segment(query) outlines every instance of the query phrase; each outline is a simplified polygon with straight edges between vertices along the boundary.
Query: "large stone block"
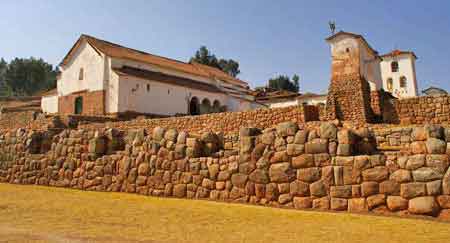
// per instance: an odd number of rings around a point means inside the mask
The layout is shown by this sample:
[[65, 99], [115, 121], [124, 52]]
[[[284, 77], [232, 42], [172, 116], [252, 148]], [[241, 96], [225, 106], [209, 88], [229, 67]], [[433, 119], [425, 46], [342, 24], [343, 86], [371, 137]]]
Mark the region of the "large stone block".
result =
[[406, 210], [408, 207], [408, 200], [403, 198], [399, 196], [388, 196], [387, 199], [387, 208], [388, 206], [389, 210], [394, 211]]
[[410, 148], [412, 153], [415, 154], [426, 154], [427, 152], [427, 148], [425, 142], [421, 141], [418, 141], [411, 143]]
[[347, 199], [339, 198], [331, 198], [331, 203], [330, 203], [332, 211], [333, 210], [340, 211], [344, 211], [348, 209], [348, 201]]
[[305, 152], [308, 154], [315, 154], [324, 153], [328, 153], [328, 143], [326, 140], [322, 139], [316, 139], [314, 140], [306, 143], [305, 148]]
[[294, 197], [293, 200], [294, 207], [297, 209], [305, 209], [310, 208], [312, 207], [313, 199], [309, 197]]
[[233, 185], [239, 188], [244, 188], [248, 179], [248, 175], [239, 173], [238, 173], [231, 175], [231, 181]]
[[425, 183], [415, 182], [413, 183], [409, 183], [401, 184], [400, 189], [400, 195], [404, 198], [410, 199], [411, 198], [423, 196], [426, 196], [426, 185]]
[[399, 195], [400, 193], [400, 185], [398, 182], [391, 180], [387, 180], [385, 181], [384, 181], [379, 184], [379, 192], [380, 194], [391, 195]]
[[386, 196], [383, 194], [377, 194], [375, 195], [369, 196], [367, 199], [367, 204], [370, 210], [371, 209], [372, 209], [379, 206], [384, 205], [385, 205], [386, 201]]
[[186, 192], [187, 192], [186, 188], [186, 184], [178, 184], [173, 187], [173, 195], [174, 197], [183, 198], [186, 196]]
[[441, 194], [442, 190], [441, 189], [442, 184], [442, 180], [438, 180], [429, 182], [426, 183], [427, 195], [437, 195]]
[[321, 138], [334, 140], [335, 139], [337, 138], [337, 128], [333, 123], [325, 122], [320, 125], [320, 134]]
[[425, 164], [426, 159], [425, 155], [413, 155], [415, 156], [410, 156], [406, 164], [406, 169], [410, 170], [414, 170], [424, 166]]
[[380, 193], [379, 192], [379, 184], [376, 182], [371, 181], [373, 182], [363, 182], [361, 185], [361, 193], [363, 197], [366, 197]]
[[298, 126], [296, 123], [292, 122], [288, 121], [290, 122], [285, 122], [281, 123], [276, 126], [276, 131], [278, 135], [282, 137], [291, 136], [295, 136], [297, 131], [298, 131]]
[[368, 212], [368, 208], [367, 203], [365, 198], [353, 198], [348, 200], [348, 211], [351, 212]]
[[365, 170], [362, 172], [362, 176], [364, 181], [373, 181], [380, 182], [385, 180], [388, 179], [389, 172], [387, 168], [383, 166], [379, 166], [377, 167]]
[[269, 177], [269, 173], [265, 170], [260, 169], [256, 169], [251, 173], [249, 177], [250, 181], [260, 184], [265, 184], [269, 183], [270, 179]]
[[355, 136], [351, 130], [347, 129], [341, 129], [337, 134], [339, 144], [348, 144], [350, 145], [355, 143]]
[[288, 144], [287, 147], [287, 155], [292, 156], [297, 156], [303, 154], [305, 150], [305, 146], [301, 144]]
[[297, 144], [305, 144], [307, 142], [308, 136], [308, 130], [300, 130], [299, 132], [298, 130], [294, 138], [294, 143]]
[[411, 136], [412, 140], [417, 141], [424, 141], [426, 140], [428, 136], [427, 137], [427, 132], [424, 127], [417, 127], [413, 129]]
[[299, 168], [303, 168], [314, 167], [315, 165], [314, 160], [314, 156], [311, 154], [304, 154], [297, 157], [294, 157], [292, 160], [292, 167], [297, 169]]
[[441, 208], [446, 209], [450, 209], [450, 196], [448, 195], [442, 195], [437, 197], [437, 201]]
[[310, 185], [310, 192], [312, 196], [317, 197], [322, 197], [327, 195], [327, 188], [325, 184], [324, 184], [322, 180], [320, 180], [315, 182], [311, 184]]
[[412, 180], [411, 172], [408, 170], [402, 169], [401, 169], [394, 171], [390, 176], [390, 180], [393, 180], [399, 183], [402, 183], [411, 182]]
[[313, 200], [313, 208], [316, 209], [325, 210], [329, 210], [330, 208], [330, 198], [328, 197], [321, 197], [323, 198], [318, 198]]
[[409, 212], [415, 214], [420, 214], [433, 215], [437, 214], [439, 210], [439, 206], [436, 201], [434, 197], [419, 197], [409, 200], [408, 209]]
[[444, 154], [446, 153], [446, 149], [447, 143], [442, 140], [435, 138], [429, 138], [426, 142], [426, 144], [427, 150], [429, 154]]
[[308, 182], [314, 182], [320, 179], [321, 177], [321, 169], [318, 167], [311, 167], [313, 168], [298, 169], [297, 172], [297, 179], [301, 181]]
[[442, 179], [443, 175], [441, 174], [437, 171], [431, 168], [427, 167], [423, 167], [413, 171], [412, 173], [414, 180], [414, 181], [423, 182], [431, 181], [435, 180]]
[[351, 185], [347, 185], [345, 186], [332, 186], [330, 192], [331, 197], [342, 198], [351, 198], [352, 196], [352, 187]]
[[289, 182], [295, 179], [295, 171], [291, 169], [290, 164], [291, 163], [286, 162], [284, 163], [272, 164], [270, 167], [269, 171], [270, 181], [278, 183]]
[[[300, 197], [309, 196], [309, 187], [310, 187], [308, 183], [305, 183], [297, 180], [290, 183], [290, 194], [295, 197]], [[320, 193], [321, 195], [323, 194], [321, 193]]]

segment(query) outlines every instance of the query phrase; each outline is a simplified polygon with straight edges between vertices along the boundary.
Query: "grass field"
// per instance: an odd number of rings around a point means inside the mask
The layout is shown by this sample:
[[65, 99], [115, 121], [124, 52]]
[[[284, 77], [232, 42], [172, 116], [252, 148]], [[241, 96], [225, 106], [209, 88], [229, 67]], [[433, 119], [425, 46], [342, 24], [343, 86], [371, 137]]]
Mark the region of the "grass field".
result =
[[289, 210], [252, 206], [201, 201], [156, 198], [120, 193], [108, 193], [90, 192], [46, 187], [0, 184], [0, 242], [90, 242], [94, 241], [107, 242], [219, 242], [368, 242], [450, 242], [450, 224], [425, 220], [347, 214]]

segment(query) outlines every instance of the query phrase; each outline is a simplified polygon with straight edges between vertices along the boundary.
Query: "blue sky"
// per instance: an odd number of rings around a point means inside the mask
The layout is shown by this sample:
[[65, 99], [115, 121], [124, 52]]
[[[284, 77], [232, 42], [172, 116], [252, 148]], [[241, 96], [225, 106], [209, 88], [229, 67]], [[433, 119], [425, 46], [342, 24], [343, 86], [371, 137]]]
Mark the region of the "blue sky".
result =
[[328, 22], [331, 18], [337, 22], [337, 29], [363, 34], [370, 44], [382, 54], [396, 48], [414, 51], [419, 58], [416, 65], [420, 89], [433, 85], [450, 90], [450, 1], [442, 0], [438, 1], [406, 0], [389, 1], [385, 0], [369, 1], [306, 1], [232, 0], [222, 1], [204, 0], [118, 1], [112, 0], [44, 1], [1, 0], [0, 5], [0, 56], [8, 60], [14, 57], [41, 57], [53, 64], [58, 64], [79, 36], [84, 33], [144, 51], [180, 60], [187, 61], [201, 45], [205, 45], [219, 57], [232, 58], [239, 61], [241, 71], [240, 78], [249, 81], [252, 87], [263, 85], [269, 78], [279, 74], [299, 74], [301, 79], [301, 91], [323, 92], [327, 90], [330, 74], [330, 59], [329, 48], [324, 39], [329, 35]]

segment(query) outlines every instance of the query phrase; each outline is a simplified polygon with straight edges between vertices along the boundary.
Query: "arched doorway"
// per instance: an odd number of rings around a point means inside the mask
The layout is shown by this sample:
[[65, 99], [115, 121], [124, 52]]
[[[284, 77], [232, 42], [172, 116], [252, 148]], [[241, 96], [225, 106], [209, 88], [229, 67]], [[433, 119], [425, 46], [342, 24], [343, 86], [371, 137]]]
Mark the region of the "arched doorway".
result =
[[217, 113], [220, 112], [221, 112], [221, 106], [220, 101], [216, 100], [213, 102], [213, 109], [212, 107], [213, 112]]
[[83, 110], [83, 97], [80, 96], [75, 98], [74, 107], [74, 113], [77, 114], [82, 114]]
[[199, 115], [199, 101], [197, 97], [193, 97], [190, 102], [189, 105], [189, 114], [192, 115]]
[[200, 106], [200, 114], [206, 114], [211, 113], [211, 102], [208, 100], [210, 99], [204, 98]]

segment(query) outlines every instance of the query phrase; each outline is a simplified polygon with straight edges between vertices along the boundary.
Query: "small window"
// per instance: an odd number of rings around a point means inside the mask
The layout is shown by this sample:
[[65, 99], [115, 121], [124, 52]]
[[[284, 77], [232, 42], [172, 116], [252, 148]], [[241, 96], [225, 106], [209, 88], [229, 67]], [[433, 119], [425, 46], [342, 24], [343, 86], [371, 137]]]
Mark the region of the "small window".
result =
[[346, 48], [346, 52], [349, 53], [350, 52], [350, 48]]
[[82, 68], [80, 68], [79, 73], [79, 80], [84, 80], [84, 69]]
[[169, 90], [168, 88], [167, 93], [170, 94], [170, 89]]
[[147, 84], [146, 88], [148, 93], [149, 91], [150, 93], [150, 84]]
[[407, 80], [405, 76], [401, 76], [400, 79], [400, 87], [402, 88], [406, 88], [407, 86]]
[[394, 72], [398, 72], [399, 68], [399, 65], [397, 61], [393, 61], [391, 64], [391, 71]]
[[392, 92], [393, 88], [393, 79], [392, 78], [388, 78], [387, 81], [387, 90], [391, 92]]

